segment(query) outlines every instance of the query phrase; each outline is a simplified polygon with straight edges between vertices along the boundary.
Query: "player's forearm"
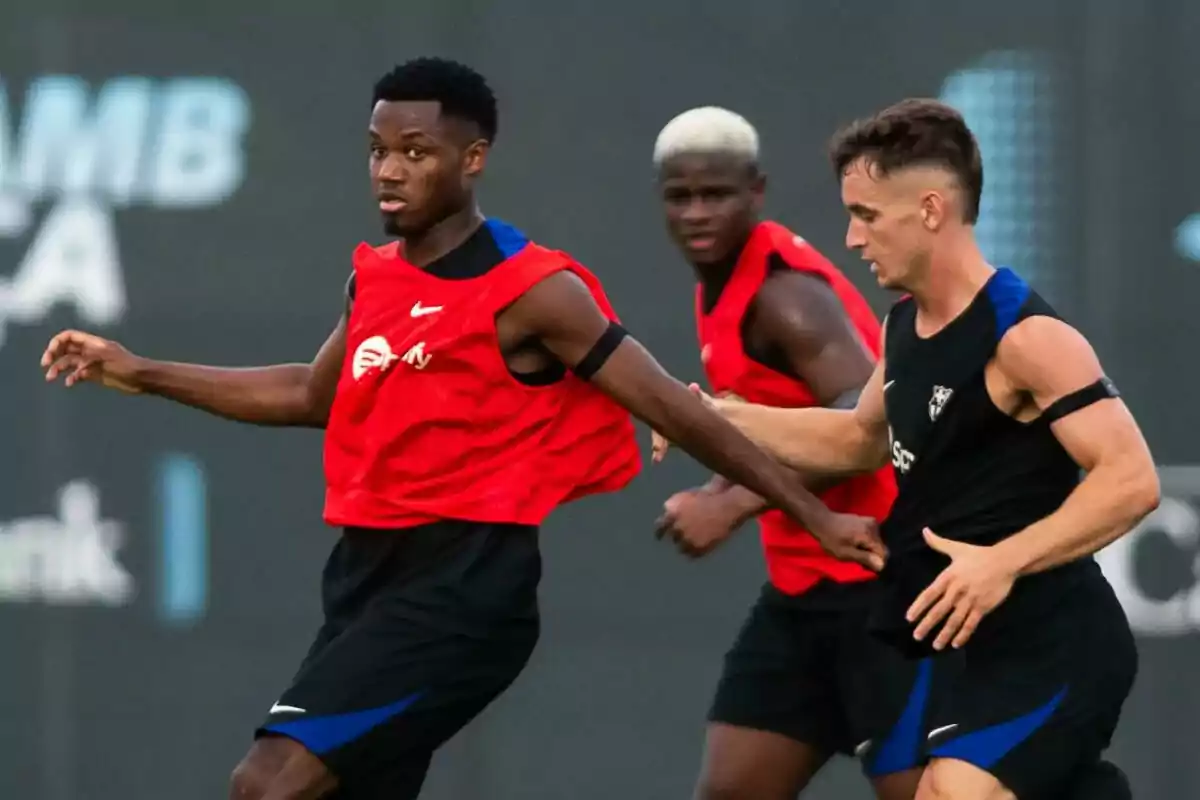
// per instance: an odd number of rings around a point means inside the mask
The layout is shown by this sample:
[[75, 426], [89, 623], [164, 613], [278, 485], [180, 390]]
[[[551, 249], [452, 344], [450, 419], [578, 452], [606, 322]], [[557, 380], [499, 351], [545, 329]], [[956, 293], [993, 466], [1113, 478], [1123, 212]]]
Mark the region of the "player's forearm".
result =
[[147, 393], [157, 395], [231, 420], [260, 425], [324, 427], [328, 410], [318, 408], [310, 390], [312, 367], [306, 364], [292, 364], [238, 369], [146, 360], [140, 364], [135, 380], [137, 387]]
[[[723, 476], [715, 475], [708, 483], [705, 488], [711, 491], [723, 493], [737, 514], [738, 523], [741, 524], [774, 507], [766, 500], [743, 486], [736, 485]], [[815, 494], [819, 494], [845, 480], [842, 476], [812, 475], [789, 469], [792, 474], [806, 489]]]
[[1056, 512], [994, 546], [996, 555], [1011, 564], [1016, 574], [1023, 575], [1044, 571], [1095, 553], [1129, 531], [1158, 505], [1160, 489], [1157, 475], [1152, 465], [1141, 468], [1114, 464], [1093, 469]]
[[644, 407], [634, 411], [646, 422], [706, 466], [737, 484], [759, 495], [810, 529], [822, 525], [831, 512], [816, 497], [791, 478], [788, 470], [765, 453], [718, 415], [706, 408], [678, 383], [678, 396], [663, 398], [652, 407]]
[[876, 440], [859, 425], [854, 411], [823, 408], [789, 409], [726, 401], [717, 401], [721, 414], [753, 441], [783, 463], [802, 472], [825, 475], [864, 472], [877, 468], [886, 462], [886, 442]]

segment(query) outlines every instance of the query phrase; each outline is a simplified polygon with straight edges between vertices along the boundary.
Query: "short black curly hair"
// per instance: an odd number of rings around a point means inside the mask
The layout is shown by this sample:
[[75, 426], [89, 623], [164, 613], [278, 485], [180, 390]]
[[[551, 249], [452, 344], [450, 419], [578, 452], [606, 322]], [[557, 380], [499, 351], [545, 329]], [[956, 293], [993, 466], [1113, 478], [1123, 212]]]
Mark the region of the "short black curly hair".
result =
[[469, 66], [453, 60], [435, 57], [423, 57], [408, 61], [395, 67], [375, 83], [372, 106], [381, 101], [393, 102], [410, 101], [437, 101], [440, 105], [442, 114], [473, 123], [478, 126], [482, 136], [489, 143], [494, 142], [498, 131], [498, 115], [497, 102], [492, 90], [483, 76]]
[[870, 117], [856, 121], [837, 132], [831, 141], [829, 149], [830, 159], [839, 181], [851, 163], [864, 156], [882, 175], [911, 166], [926, 165], [943, 167], [955, 176], [965, 198], [963, 213], [965, 223], [974, 224], [977, 220], [983, 186], [983, 165], [977, 141], [959, 112], [945, 103], [933, 99], [911, 98], [890, 106]]

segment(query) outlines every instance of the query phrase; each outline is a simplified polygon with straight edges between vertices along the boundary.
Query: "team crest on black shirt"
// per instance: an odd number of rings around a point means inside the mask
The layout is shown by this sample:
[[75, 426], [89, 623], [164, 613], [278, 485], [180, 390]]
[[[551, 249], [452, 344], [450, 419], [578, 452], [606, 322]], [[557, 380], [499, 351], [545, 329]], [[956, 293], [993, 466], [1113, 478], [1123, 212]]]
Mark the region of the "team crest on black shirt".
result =
[[931, 421], [935, 421], [941, 413], [945, 405], [953, 395], [953, 390], [943, 386], [935, 385], [928, 406], [929, 417]]

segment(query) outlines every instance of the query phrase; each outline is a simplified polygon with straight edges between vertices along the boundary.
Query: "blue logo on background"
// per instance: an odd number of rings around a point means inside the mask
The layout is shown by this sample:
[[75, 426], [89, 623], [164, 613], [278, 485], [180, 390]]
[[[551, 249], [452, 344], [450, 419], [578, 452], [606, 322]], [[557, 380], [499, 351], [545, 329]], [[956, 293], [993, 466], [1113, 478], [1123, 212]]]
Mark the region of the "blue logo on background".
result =
[[160, 461], [157, 471], [158, 503], [160, 525], [157, 612], [160, 621], [169, 625], [189, 625], [201, 619], [207, 611], [209, 575], [209, 544], [207, 514], [207, 484], [203, 467], [194, 457], [182, 454], [169, 454]]

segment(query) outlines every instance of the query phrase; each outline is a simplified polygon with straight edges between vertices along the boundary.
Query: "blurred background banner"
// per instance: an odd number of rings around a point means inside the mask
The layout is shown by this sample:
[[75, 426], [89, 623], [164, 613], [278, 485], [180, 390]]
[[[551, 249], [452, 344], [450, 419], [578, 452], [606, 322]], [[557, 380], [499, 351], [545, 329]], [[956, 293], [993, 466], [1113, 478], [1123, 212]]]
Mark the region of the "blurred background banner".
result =
[[[323, 526], [320, 433], [241, 427], [157, 400], [45, 387], [36, 363], [49, 336], [66, 325], [96, 331], [149, 356], [236, 366], [310, 359], [338, 319], [353, 245], [383, 237], [368, 195], [366, 129], [372, 81], [394, 63], [427, 53], [461, 58], [486, 74], [502, 99], [501, 129], [483, 191], [484, 210], [577, 257], [601, 276], [626, 324], [682, 379], [701, 376], [690, 309], [691, 273], [667, 243], [649, 159], [655, 134], [672, 115], [698, 104], [726, 105], [759, 127], [770, 177], [769, 211], [838, 262], [883, 313], [889, 301], [842, 242], [845, 220], [823, 146], [837, 125], [908, 95], [939, 97], [961, 109], [980, 138], [987, 172], [979, 237], [990, 258], [1020, 270], [1089, 335], [1141, 423], [1163, 468], [1164, 504], [1134, 533], [1100, 555], [1139, 635], [1142, 668], [1112, 755], [1131, 774], [1139, 800], [1200, 798], [1200, 635], [1200, 379], [1191, 363], [1200, 332], [1200, 177], [1199, 5], [1189, 0], [968, 3], [725, 3], [666, 0], [635, 5], [524, 0], [415, 3], [258, 3], [252, 13], [227, 0], [172, 12], [159, 3], [8, 0], [0, 9], [0, 399], [8, 457], [0, 465], [0, 797], [28, 800], [207, 800], [225, 795], [227, 776], [306, 649], [318, 622], [320, 568], [336, 534]], [[665, 497], [703, 479], [704, 472], [677, 452], [616, 499], [589, 500], [556, 513], [545, 529], [544, 638], [526, 675], [437, 759], [427, 794], [432, 799], [687, 798], [698, 766], [704, 719], [723, 654], [765, 575], [752, 530], [704, 562], [689, 563], [652, 539], [653, 522]], [[855, 765], [845, 760], [819, 779], [812, 798], [869, 798]]]

